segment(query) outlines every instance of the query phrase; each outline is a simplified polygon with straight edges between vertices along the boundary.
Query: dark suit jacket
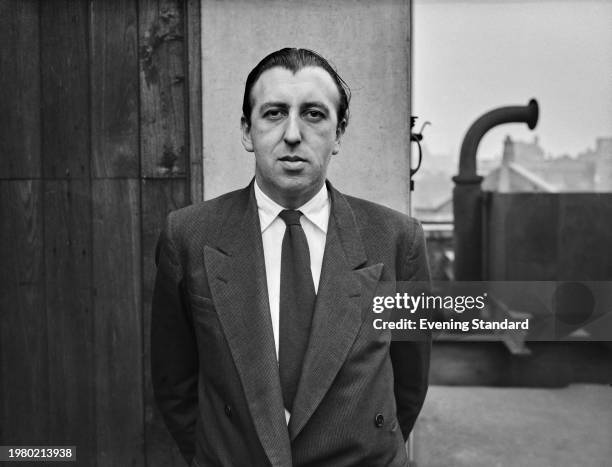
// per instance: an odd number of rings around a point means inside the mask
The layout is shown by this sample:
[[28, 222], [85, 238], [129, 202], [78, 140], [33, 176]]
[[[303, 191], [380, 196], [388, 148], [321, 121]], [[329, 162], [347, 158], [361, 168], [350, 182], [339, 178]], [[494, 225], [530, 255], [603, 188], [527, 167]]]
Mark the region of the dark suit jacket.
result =
[[362, 200], [343, 195], [329, 185], [331, 210], [320, 282], [310, 340], [290, 420], [286, 425], [267, 294], [262, 241], [252, 182], [249, 187], [171, 213], [160, 237], [157, 254], [158, 268], [153, 301], [151, 339], [152, 375], [156, 399], [168, 427], [188, 463], [198, 466], [406, 466], [407, 458], [404, 443], [421, 408], [427, 388], [430, 341], [391, 342], [389, 332], [376, 331], [371, 324], [372, 300], [381, 281], [429, 281], [423, 233], [417, 221], [393, 210]]

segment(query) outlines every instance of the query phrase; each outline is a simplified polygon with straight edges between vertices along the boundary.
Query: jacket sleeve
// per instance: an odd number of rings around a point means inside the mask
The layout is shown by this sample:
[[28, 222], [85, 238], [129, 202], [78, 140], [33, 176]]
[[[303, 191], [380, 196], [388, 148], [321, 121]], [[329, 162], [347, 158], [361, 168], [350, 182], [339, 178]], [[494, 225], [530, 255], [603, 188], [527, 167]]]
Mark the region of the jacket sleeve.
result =
[[[405, 440], [408, 438], [423, 404], [428, 387], [428, 379], [431, 348], [431, 333], [427, 331], [417, 331], [405, 339], [392, 341], [390, 350], [395, 384], [394, 388], [397, 410], [397, 417]], [[407, 241], [408, 247], [404, 249], [403, 262], [399, 267], [397, 280], [401, 289], [412, 295], [418, 295], [422, 292], [428, 293], [430, 289], [430, 275], [424, 236], [421, 224], [412, 219]]]
[[152, 303], [151, 330], [151, 369], [153, 389], [157, 403], [169, 431], [175, 440], [185, 460], [190, 464], [195, 454], [195, 433], [198, 405], [198, 358], [196, 341], [189, 309], [184, 298], [182, 270], [177, 251], [172, 239], [170, 215], [158, 242], [156, 253], [157, 270]]

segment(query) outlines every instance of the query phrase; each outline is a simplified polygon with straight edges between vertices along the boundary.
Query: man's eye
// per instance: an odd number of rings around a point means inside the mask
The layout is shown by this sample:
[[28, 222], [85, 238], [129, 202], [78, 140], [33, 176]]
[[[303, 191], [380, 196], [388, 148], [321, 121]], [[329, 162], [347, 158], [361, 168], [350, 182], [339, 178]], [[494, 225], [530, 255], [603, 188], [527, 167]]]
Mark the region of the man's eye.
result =
[[305, 116], [308, 120], [313, 121], [318, 121], [322, 120], [325, 116], [326, 115], [322, 112], [317, 110], [308, 110], [305, 114]]
[[283, 112], [279, 109], [269, 109], [271, 110], [267, 110], [264, 114], [264, 118], [275, 120], [280, 118], [283, 116]]

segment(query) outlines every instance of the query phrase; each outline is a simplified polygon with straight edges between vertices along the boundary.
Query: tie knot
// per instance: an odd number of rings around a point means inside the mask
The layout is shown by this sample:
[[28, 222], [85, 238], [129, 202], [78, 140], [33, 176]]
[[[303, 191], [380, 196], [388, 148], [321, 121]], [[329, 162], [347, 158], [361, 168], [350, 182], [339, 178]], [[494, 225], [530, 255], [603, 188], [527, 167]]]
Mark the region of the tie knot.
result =
[[279, 217], [285, 222], [287, 226], [292, 225], [300, 225], [300, 217], [302, 216], [302, 212], [297, 210], [284, 210], [279, 213]]

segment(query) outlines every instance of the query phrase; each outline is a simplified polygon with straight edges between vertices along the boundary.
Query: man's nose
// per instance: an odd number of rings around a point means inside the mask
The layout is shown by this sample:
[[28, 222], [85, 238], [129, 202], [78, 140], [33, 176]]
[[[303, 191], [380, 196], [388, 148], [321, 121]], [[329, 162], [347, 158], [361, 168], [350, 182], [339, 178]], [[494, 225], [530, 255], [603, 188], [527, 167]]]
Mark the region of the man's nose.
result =
[[299, 116], [295, 115], [289, 115], [287, 119], [284, 135], [284, 140], [287, 145], [294, 145], [298, 144], [301, 140], [301, 131], [300, 127]]

